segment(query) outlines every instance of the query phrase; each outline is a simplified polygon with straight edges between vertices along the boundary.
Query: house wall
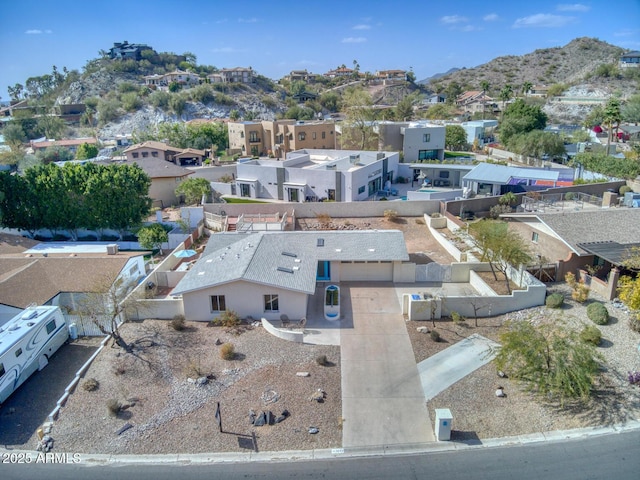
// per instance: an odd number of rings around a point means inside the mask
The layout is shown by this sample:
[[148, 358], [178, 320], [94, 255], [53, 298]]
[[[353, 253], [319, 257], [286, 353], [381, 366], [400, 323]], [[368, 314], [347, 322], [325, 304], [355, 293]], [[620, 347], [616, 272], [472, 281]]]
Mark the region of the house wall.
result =
[[[151, 185], [149, 191], [149, 196], [154, 202], [154, 206], [167, 207], [173, 205], [177, 205], [180, 203], [175, 193], [175, 190], [182, 180], [188, 177], [172, 177], [170, 178], [152, 178]], [[161, 205], [156, 205], [156, 203], [161, 203]]]
[[[226, 125], [228, 126], [229, 140], [229, 149], [234, 150], [239, 150], [246, 155], [253, 155], [252, 148], [256, 146], [258, 155], [267, 155], [264, 146], [264, 133], [262, 125], [257, 122], [230, 122]], [[255, 133], [257, 141], [251, 141], [251, 132]]]
[[381, 123], [377, 125], [379, 136], [379, 144], [378, 148], [381, 149], [395, 151], [403, 151], [403, 142], [404, 138], [402, 134], [402, 128], [408, 126], [408, 122], [390, 122], [388, 123]]
[[[334, 149], [336, 144], [335, 126], [333, 122], [327, 123], [296, 123], [287, 127], [288, 131], [292, 133], [293, 137], [290, 141], [289, 150], [312, 149]], [[304, 140], [300, 140], [300, 134], [304, 134]]]
[[134, 150], [126, 151], [126, 158], [128, 162], [134, 162], [138, 159], [143, 158], [156, 158], [165, 160], [172, 161], [172, 156], [170, 151], [164, 151], [148, 147], [139, 147]]
[[[218, 316], [220, 312], [211, 312], [210, 295], [225, 295], [226, 309], [235, 311], [240, 317], [245, 318], [251, 316], [256, 319], [263, 318], [270, 320], [279, 320], [282, 314], [286, 314], [292, 319], [306, 318], [308, 296], [304, 293], [281, 289], [264, 285], [241, 281], [237, 281], [207, 289], [183, 294], [184, 314], [187, 320], [204, 321], [209, 321]], [[279, 312], [264, 312], [264, 298], [265, 294], [279, 294]]]
[[[430, 126], [410, 126], [404, 128], [404, 135], [403, 148], [404, 162], [410, 162], [418, 160], [420, 150], [437, 150], [437, 159], [444, 160], [445, 136], [445, 126]], [[430, 135], [430, 141], [424, 142], [424, 134]]]

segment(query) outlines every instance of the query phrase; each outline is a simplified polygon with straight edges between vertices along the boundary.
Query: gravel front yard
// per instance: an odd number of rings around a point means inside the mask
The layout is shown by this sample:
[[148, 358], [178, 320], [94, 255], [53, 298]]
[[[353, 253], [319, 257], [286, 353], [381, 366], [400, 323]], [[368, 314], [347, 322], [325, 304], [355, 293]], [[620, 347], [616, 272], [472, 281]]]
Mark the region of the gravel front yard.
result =
[[[134, 353], [125, 353], [119, 348], [105, 348], [84, 377], [98, 379], [99, 389], [85, 392], [81, 383], [62, 410], [52, 432], [57, 451], [88, 453], [138, 454], [185, 453], [255, 450], [272, 451], [338, 447], [341, 443], [341, 400], [339, 347], [306, 345], [283, 341], [270, 335], [259, 326], [239, 334], [227, 333], [223, 327], [207, 327], [205, 323], [187, 322], [188, 329], [179, 333], [168, 327], [168, 322], [148, 320], [142, 322], [125, 324], [121, 331], [127, 342], [135, 342]], [[263, 411], [271, 411], [277, 418], [286, 409], [291, 415], [276, 425], [256, 427], [249, 422], [250, 409], [259, 415]], [[233, 361], [221, 360], [218, 340], [233, 343], [237, 354]], [[107, 403], [111, 398], [130, 406], [115, 416], [108, 414]], [[216, 403], [220, 401], [223, 433], [219, 432], [214, 416]], [[315, 358], [325, 354], [331, 363], [328, 367], [318, 365]], [[322, 402], [309, 399], [320, 388], [326, 396]], [[211, 378], [202, 387], [190, 381], [207, 375]], [[116, 432], [128, 423], [133, 426], [119, 436]], [[320, 433], [308, 434], [309, 427], [317, 427]], [[297, 376], [296, 372], [310, 372], [308, 377]]]

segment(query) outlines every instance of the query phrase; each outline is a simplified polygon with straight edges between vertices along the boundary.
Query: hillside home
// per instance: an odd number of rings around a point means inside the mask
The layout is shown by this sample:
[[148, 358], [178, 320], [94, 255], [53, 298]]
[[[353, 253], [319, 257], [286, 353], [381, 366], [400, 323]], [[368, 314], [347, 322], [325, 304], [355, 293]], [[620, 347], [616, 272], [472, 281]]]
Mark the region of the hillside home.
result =
[[79, 146], [86, 143], [90, 145], [97, 145], [97, 140], [93, 137], [86, 137], [88, 138], [69, 139], [55, 140], [31, 141], [30, 145], [34, 152], [42, 151], [50, 147], [61, 147], [75, 153]]
[[130, 44], [126, 41], [119, 43], [114, 42], [114, 46], [109, 50], [109, 57], [112, 59], [125, 59], [142, 60], [142, 51], [149, 50], [153, 52], [153, 49], [147, 45], [143, 44]]
[[31, 241], [23, 247], [17, 246], [17, 242], [6, 240], [12, 236], [4, 235], [0, 244], [0, 304], [21, 308], [25, 308], [32, 303], [39, 305], [54, 305], [74, 309], [84, 293], [94, 291], [103, 284], [106, 278], [125, 283], [136, 281], [145, 275], [144, 252], [126, 252], [118, 251], [117, 247], [95, 242], [86, 244], [48, 242], [44, 243]]
[[241, 317], [265, 318], [269, 320], [279, 320], [283, 314], [292, 319], [306, 318], [310, 297], [315, 294], [318, 282], [362, 281], [373, 282], [415, 282], [415, 270], [403, 270], [403, 262], [409, 262], [409, 257], [402, 232], [393, 230], [382, 231], [260, 232], [249, 234], [227, 233], [211, 235], [205, 251], [172, 292], [172, 296], [182, 295], [185, 317], [190, 320], [209, 321], [227, 310], [233, 310]]
[[285, 76], [284, 79], [291, 82], [300, 81], [308, 82], [315, 75], [310, 73], [305, 69], [303, 70], [292, 70], [289, 75]]
[[146, 158], [166, 160], [180, 166], [197, 166], [202, 165], [203, 161], [206, 157], [206, 152], [202, 150], [190, 148], [184, 149], [170, 146], [162, 142], [152, 141], [148, 141], [130, 146], [123, 151], [126, 157], [127, 161], [131, 162]]
[[346, 202], [366, 200], [383, 188], [397, 176], [399, 156], [397, 152], [304, 149], [287, 153], [286, 158], [281, 160], [253, 159], [240, 160], [237, 166], [236, 191], [239, 196], [249, 198], [265, 198], [296, 202], [323, 200]]
[[619, 66], [622, 68], [636, 68], [640, 67], [640, 51], [632, 51], [621, 55], [619, 62]]
[[329, 78], [339, 78], [350, 77], [354, 75], [355, 71], [355, 70], [347, 68], [348, 67], [339, 67], [339, 68], [332, 70], [328, 71], [322, 75]]
[[456, 105], [466, 112], [471, 114], [484, 112], [488, 109], [493, 111], [497, 106], [493, 98], [488, 96], [482, 91], [467, 91], [456, 98]]
[[195, 73], [179, 70], [177, 70], [164, 74], [156, 74], [144, 76], [145, 85], [153, 89], [167, 90], [170, 84], [175, 83], [182, 86], [188, 87], [198, 85], [200, 82], [200, 77]]
[[399, 70], [387, 70], [377, 71], [375, 74], [376, 77], [380, 79], [389, 79], [402, 80], [406, 80], [407, 71], [403, 70]]
[[441, 93], [440, 94], [436, 94], [438, 93], [427, 96], [422, 102], [423, 104], [427, 104], [431, 105], [446, 102], [446, 95]]
[[207, 79], [212, 83], [243, 83], [248, 84], [253, 83], [254, 73], [251, 67], [247, 68], [243, 67], [236, 67], [234, 68], [223, 68], [218, 72], [207, 75]]
[[530, 89], [527, 96], [543, 97], [547, 97], [548, 93], [549, 87], [545, 85], [533, 85]]

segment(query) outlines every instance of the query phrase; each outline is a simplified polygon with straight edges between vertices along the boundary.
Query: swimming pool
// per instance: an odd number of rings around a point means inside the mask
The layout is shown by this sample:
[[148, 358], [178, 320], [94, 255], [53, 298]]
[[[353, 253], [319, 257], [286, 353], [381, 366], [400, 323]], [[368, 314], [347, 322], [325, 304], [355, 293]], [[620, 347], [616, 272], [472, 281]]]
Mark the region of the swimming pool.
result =
[[434, 193], [439, 191], [431, 189], [426, 189], [420, 188], [422, 189], [417, 190], [418, 192], [429, 193]]

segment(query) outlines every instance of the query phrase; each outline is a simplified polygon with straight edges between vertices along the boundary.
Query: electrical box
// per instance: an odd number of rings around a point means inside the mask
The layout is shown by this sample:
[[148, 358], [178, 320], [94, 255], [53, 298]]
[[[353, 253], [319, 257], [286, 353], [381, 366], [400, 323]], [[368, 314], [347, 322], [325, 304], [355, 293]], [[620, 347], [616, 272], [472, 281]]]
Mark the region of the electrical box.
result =
[[446, 441], [450, 440], [451, 435], [452, 419], [452, 415], [450, 409], [435, 409], [435, 435], [437, 441]]

